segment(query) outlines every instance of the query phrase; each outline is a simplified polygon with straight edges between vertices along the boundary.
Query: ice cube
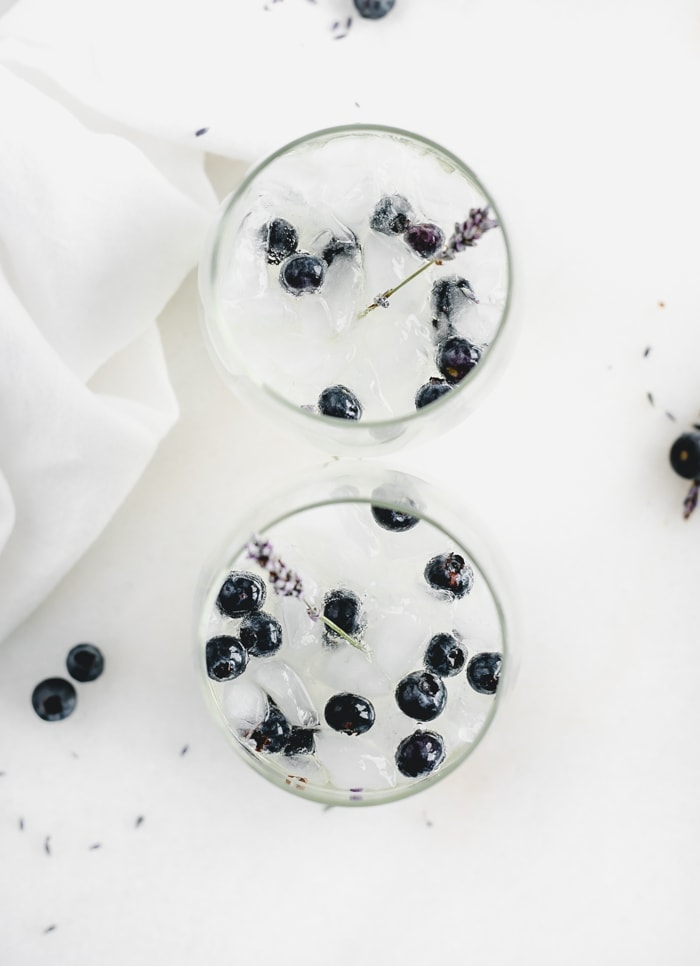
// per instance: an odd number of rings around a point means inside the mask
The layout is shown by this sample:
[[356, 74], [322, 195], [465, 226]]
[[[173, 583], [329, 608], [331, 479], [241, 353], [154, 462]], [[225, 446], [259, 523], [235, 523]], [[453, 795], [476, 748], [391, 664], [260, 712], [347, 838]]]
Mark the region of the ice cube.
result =
[[368, 738], [324, 732], [318, 735], [316, 744], [318, 756], [325, 767], [333, 784], [340, 789], [359, 790], [370, 790], [390, 788], [396, 786], [397, 772], [393, 757], [389, 758], [377, 747], [376, 743]]
[[338, 644], [323, 647], [312, 661], [311, 672], [313, 676], [337, 691], [345, 691], [369, 697], [385, 694], [390, 685], [389, 678], [383, 669], [375, 662], [371, 650], [367, 654], [344, 641]]
[[319, 726], [319, 715], [309, 694], [300, 676], [290, 665], [278, 658], [254, 663], [249, 669], [255, 682], [270, 695], [290, 723], [307, 728]]
[[404, 611], [396, 613], [384, 612], [373, 622], [371, 630], [367, 635], [367, 644], [370, 648], [375, 664], [389, 680], [397, 681], [411, 671], [416, 669], [422, 665], [425, 647], [428, 639], [425, 626], [415, 612]]
[[225, 684], [222, 689], [221, 698], [221, 707], [226, 720], [236, 733], [240, 734], [248, 731], [259, 724], [264, 717], [267, 706], [267, 698], [263, 690], [255, 684], [247, 677], [234, 680]]

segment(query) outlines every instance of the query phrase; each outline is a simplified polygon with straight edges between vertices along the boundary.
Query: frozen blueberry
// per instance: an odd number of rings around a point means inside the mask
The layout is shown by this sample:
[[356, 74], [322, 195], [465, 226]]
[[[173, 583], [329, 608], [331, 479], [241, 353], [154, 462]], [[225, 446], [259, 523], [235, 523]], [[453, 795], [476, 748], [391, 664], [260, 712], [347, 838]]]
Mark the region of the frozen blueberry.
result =
[[377, 204], [370, 218], [370, 227], [377, 232], [388, 235], [397, 234], [403, 234], [409, 226], [414, 216], [413, 208], [405, 197], [398, 194], [384, 196]]
[[280, 647], [282, 643], [282, 628], [278, 620], [267, 613], [259, 611], [248, 616], [242, 622], [239, 630], [240, 640], [243, 646], [250, 655], [259, 657], [275, 653]]
[[280, 283], [287, 292], [295, 296], [300, 296], [304, 294], [313, 294], [321, 288], [325, 276], [326, 264], [324, 260], [318, 256], [302, 252], [290, 255], [280, 266]]
[[393, 8], [395, 4], [395, 0], [354, 0], [355, 7], [361, 17], [369, 19], [379, 19], [387, 15]]
[[360, 249], [359, 244], [355, 236], [347, 239], [341, 239], [331, 235], [329, 239], [324, 243], [322, 251], [322, 258], [329, 267], [336, 258], [352, 258], [359, 254]]
[[405, 776], [411, 778], [423, 777], [431, 773], [441, 764], [445, 757], [445, 746], [443, 738], [435, 732], [417, 730], [411, 735], [405, 738], [399, 745], [396, 752], [395, 759], [399, 771]]
[[74, 711], [77, 701], [76, 691], [72, 683], [65, 679], [56, 677], [43, 680], [34, 688], [31, 699], [33, 708], [39, 717], [46, 721], [56, 721], [65, 719]]
[[430, 559], [424, 570], [424, 577], [428, 584], [433, 588], [440, 591], [452, 599], [461, 598], [470, 592], [473, 585], [474, 577], [473, 570], [460, 554], [450, 553], [438, 555]]
[[206, 642], [205, 651], [206, 667], [209, 678], [216, 681], [227, 681], [238, 677], [246, 668], [248, 661], [248, 652], [242, 644], [236, 637], [228, 635], [222, 635], [211, 638]]
[[481, 349], [462, 337], [454, 336], [447, 339], [439, 345], [436, 357], [437, 367], [447, 382], [454, 385], [462, 380], [477, 364], [481, 357]]
[[261, 608], [265, 600], [266, 594], [265, 584], [261, 578], [251, 573], [243, 572], [231, 572], [220, 589], [216, 602], [216, 606], [221, 613], [231, 618], [243, 617]]
[[494, 694], [497, 689], [500, 677], [502, 662], [502, 654], [493, 652], [481, 652], [473, 656], [468, 664], [466, 673], [468, 681], [472, 688], [481, 694]]
[[297, 250], [298, 236], [296, 229], [286, 219], [276, 218], [267, 222], [263, 229], [263, 240], [268, 263], [278, 265]]
[[244, 735], [255, 742], [255, 751], [273, 754], [285, 750], [291, 736], [292, 728], [284, 715], [274, 702], [268, 696], [268, 704], [264, 719], [251, 731]]
[[371, 728], [375, 720], [375, 712], [372, 703], [362, 696], [345, 692], [332, 695], [325, 707], [324, 716], [327, 724], [336, 731], [349, 735], [356, 735], [363, 734]]
[[677, 474], [686, 479], [695, 479], [700, 477], [700, 433], [693, 433], [689, 432], [681, 435], [673, 444], [670, 451], [670, 462], [673, 469]]
[[313, 754], [315, 750], [315, 731], [311, 728], [304, 728], [292, 725], [289, 737], [284, 747], [284, 754], [290, 756], [304, 754]]
[[444, 709], [447, 698], [447, 691], [441, 679], [435, 674], [427, 670], [409, 673], [397, 685], [395, 695], [398, 706], [406, 715], [420, 721], [430, 721], [437, 717]]
[[71, 677], [80, 682], [89, 682], [95, 680], [102, 674], [104, 667], [104, 659], [100, 650], [94, 645], [87, 643], [82, 643], [74, 646], [68, 653], [66, 661], [66, 667]]
[[412, 224], [404, 234], [404, 238], [409, 247], [422, 258], [427, 259], [433, 258], [440, 250], [444, 244], [445, 238], [443, 231], [436, 225], [431, 223]]
[[[324, 599], [323, 616], [330, 620], [351, 637], [357, 638], [361, 635], [364, 625], [360, 598], [353, 591], [346, 589], [336, 589], [327, 593]], [[342, 639], [336, 632], [324, 625], [326, 638], [332, 641], [338, 642]]]
[[427, 668], [442, 677], [449, 677], [459, 673], [466, 661], [466, 649], [454, 635], [446, 633], [438, 633], [431, 638], [425, 653], [425, 664]]
[[468, 305], [477, 301], [469, 281], [461, 276], [451, 275], [439, 279], [434, 282], [431, 291], [430, 303], [434, 321], [441, 325], [446, 325], [454, 324], [462, 310]]
[[376, 523], [385, 530], [396, 532], [404, 532], [413, 528], [419, 521], [418, 517], [401, 510], [390, 508], [371, 505], [371, 513]]
[[335, 385], [326, 388], [321, 392], [317, 403], [319, 411], [322, 415], [349, 420], [360, 420], [362, 413], [362, 405], [353, 392], [343, 385]]
[[418, 390], [415, 397], [415, 405], [416, 409], [421, 409], [452, 390], [452, 386], [448, 384], [446, 380], [439, 378], [431, 377], [428, 382], [422, 385]]

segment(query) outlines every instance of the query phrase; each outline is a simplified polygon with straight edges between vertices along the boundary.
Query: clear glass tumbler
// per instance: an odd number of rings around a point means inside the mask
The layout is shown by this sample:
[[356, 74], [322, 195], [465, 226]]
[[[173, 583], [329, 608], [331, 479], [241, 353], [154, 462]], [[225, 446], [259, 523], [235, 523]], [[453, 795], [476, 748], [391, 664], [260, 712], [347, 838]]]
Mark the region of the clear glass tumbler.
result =
[[399, 799], [423, 789], [452, 772], [481, 742], [498, 708], [504, 684], [512, 675], [511, 649], [494, 554], [468, 507], [454, 505], [432, 485], [374, 462], [335, 461], [298, 478], [283, 491], [266, 497], [239, 519], [205, 571], [197, 605], [196, 650], [200, 677], [209, 707], [239, 755], [270, 782], [297, 795], [331, 805], [369, 805]]
[[253, 167], [233, 194], [224, 202], [201, 261], [199, 277], [200, 299], [207, 341], [219, 372], [243, 402], [298, 430], [324, 450], [339, 455], [366, 455], [393, 450], [412, 440], [446, 431], [473, 409], [502, 366], [508, 340], [504, 339], [511, 298], [511, 259], [501, 213], [475, 174], [449, 150], [414, 133], [376, 125], [353, 125], [318, 131], [286, 145]]

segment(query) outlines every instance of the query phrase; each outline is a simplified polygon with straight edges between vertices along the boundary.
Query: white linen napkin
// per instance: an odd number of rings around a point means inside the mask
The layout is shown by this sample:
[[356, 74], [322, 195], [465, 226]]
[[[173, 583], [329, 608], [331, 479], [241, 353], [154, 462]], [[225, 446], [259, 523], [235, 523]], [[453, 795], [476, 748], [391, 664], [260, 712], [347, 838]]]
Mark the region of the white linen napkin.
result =
[[215, 201], [211, 191], [204, 192], [201, 153], [179, 151], [180, 178], [191, 183], [189, 196], [157, 169], [141, 149], [121, 135], [89, 127], [56, 99], [0, 64], [0, 121], [4, 134], [0, 150], [0, 640], [37, 605], [93, 541], [134, 484], [178, 414], [166, 371], [155, 318], [196, 261]]

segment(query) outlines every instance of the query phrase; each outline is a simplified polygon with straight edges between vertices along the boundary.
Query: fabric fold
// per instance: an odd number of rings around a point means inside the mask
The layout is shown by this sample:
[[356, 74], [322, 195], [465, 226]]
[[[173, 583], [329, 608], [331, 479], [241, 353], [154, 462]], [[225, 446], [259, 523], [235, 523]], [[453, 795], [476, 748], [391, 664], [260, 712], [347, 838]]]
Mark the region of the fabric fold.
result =
[[153, 158], [101, 121], [94, 129], [67, 106], [12, 70], [0, 64], [0, 118], [5, 135], [0, 151], [0, 640], [33, 611], [97, 537], [146, 468], [161, 440], [177, 419], [177, 404], [167, 373], [156, 318], [197, 261], [216, 203], [214, 192], [204, 190], [203, 156], [196, 150], [178, 152], [176, 178], [171, 163], [161, 172]]

